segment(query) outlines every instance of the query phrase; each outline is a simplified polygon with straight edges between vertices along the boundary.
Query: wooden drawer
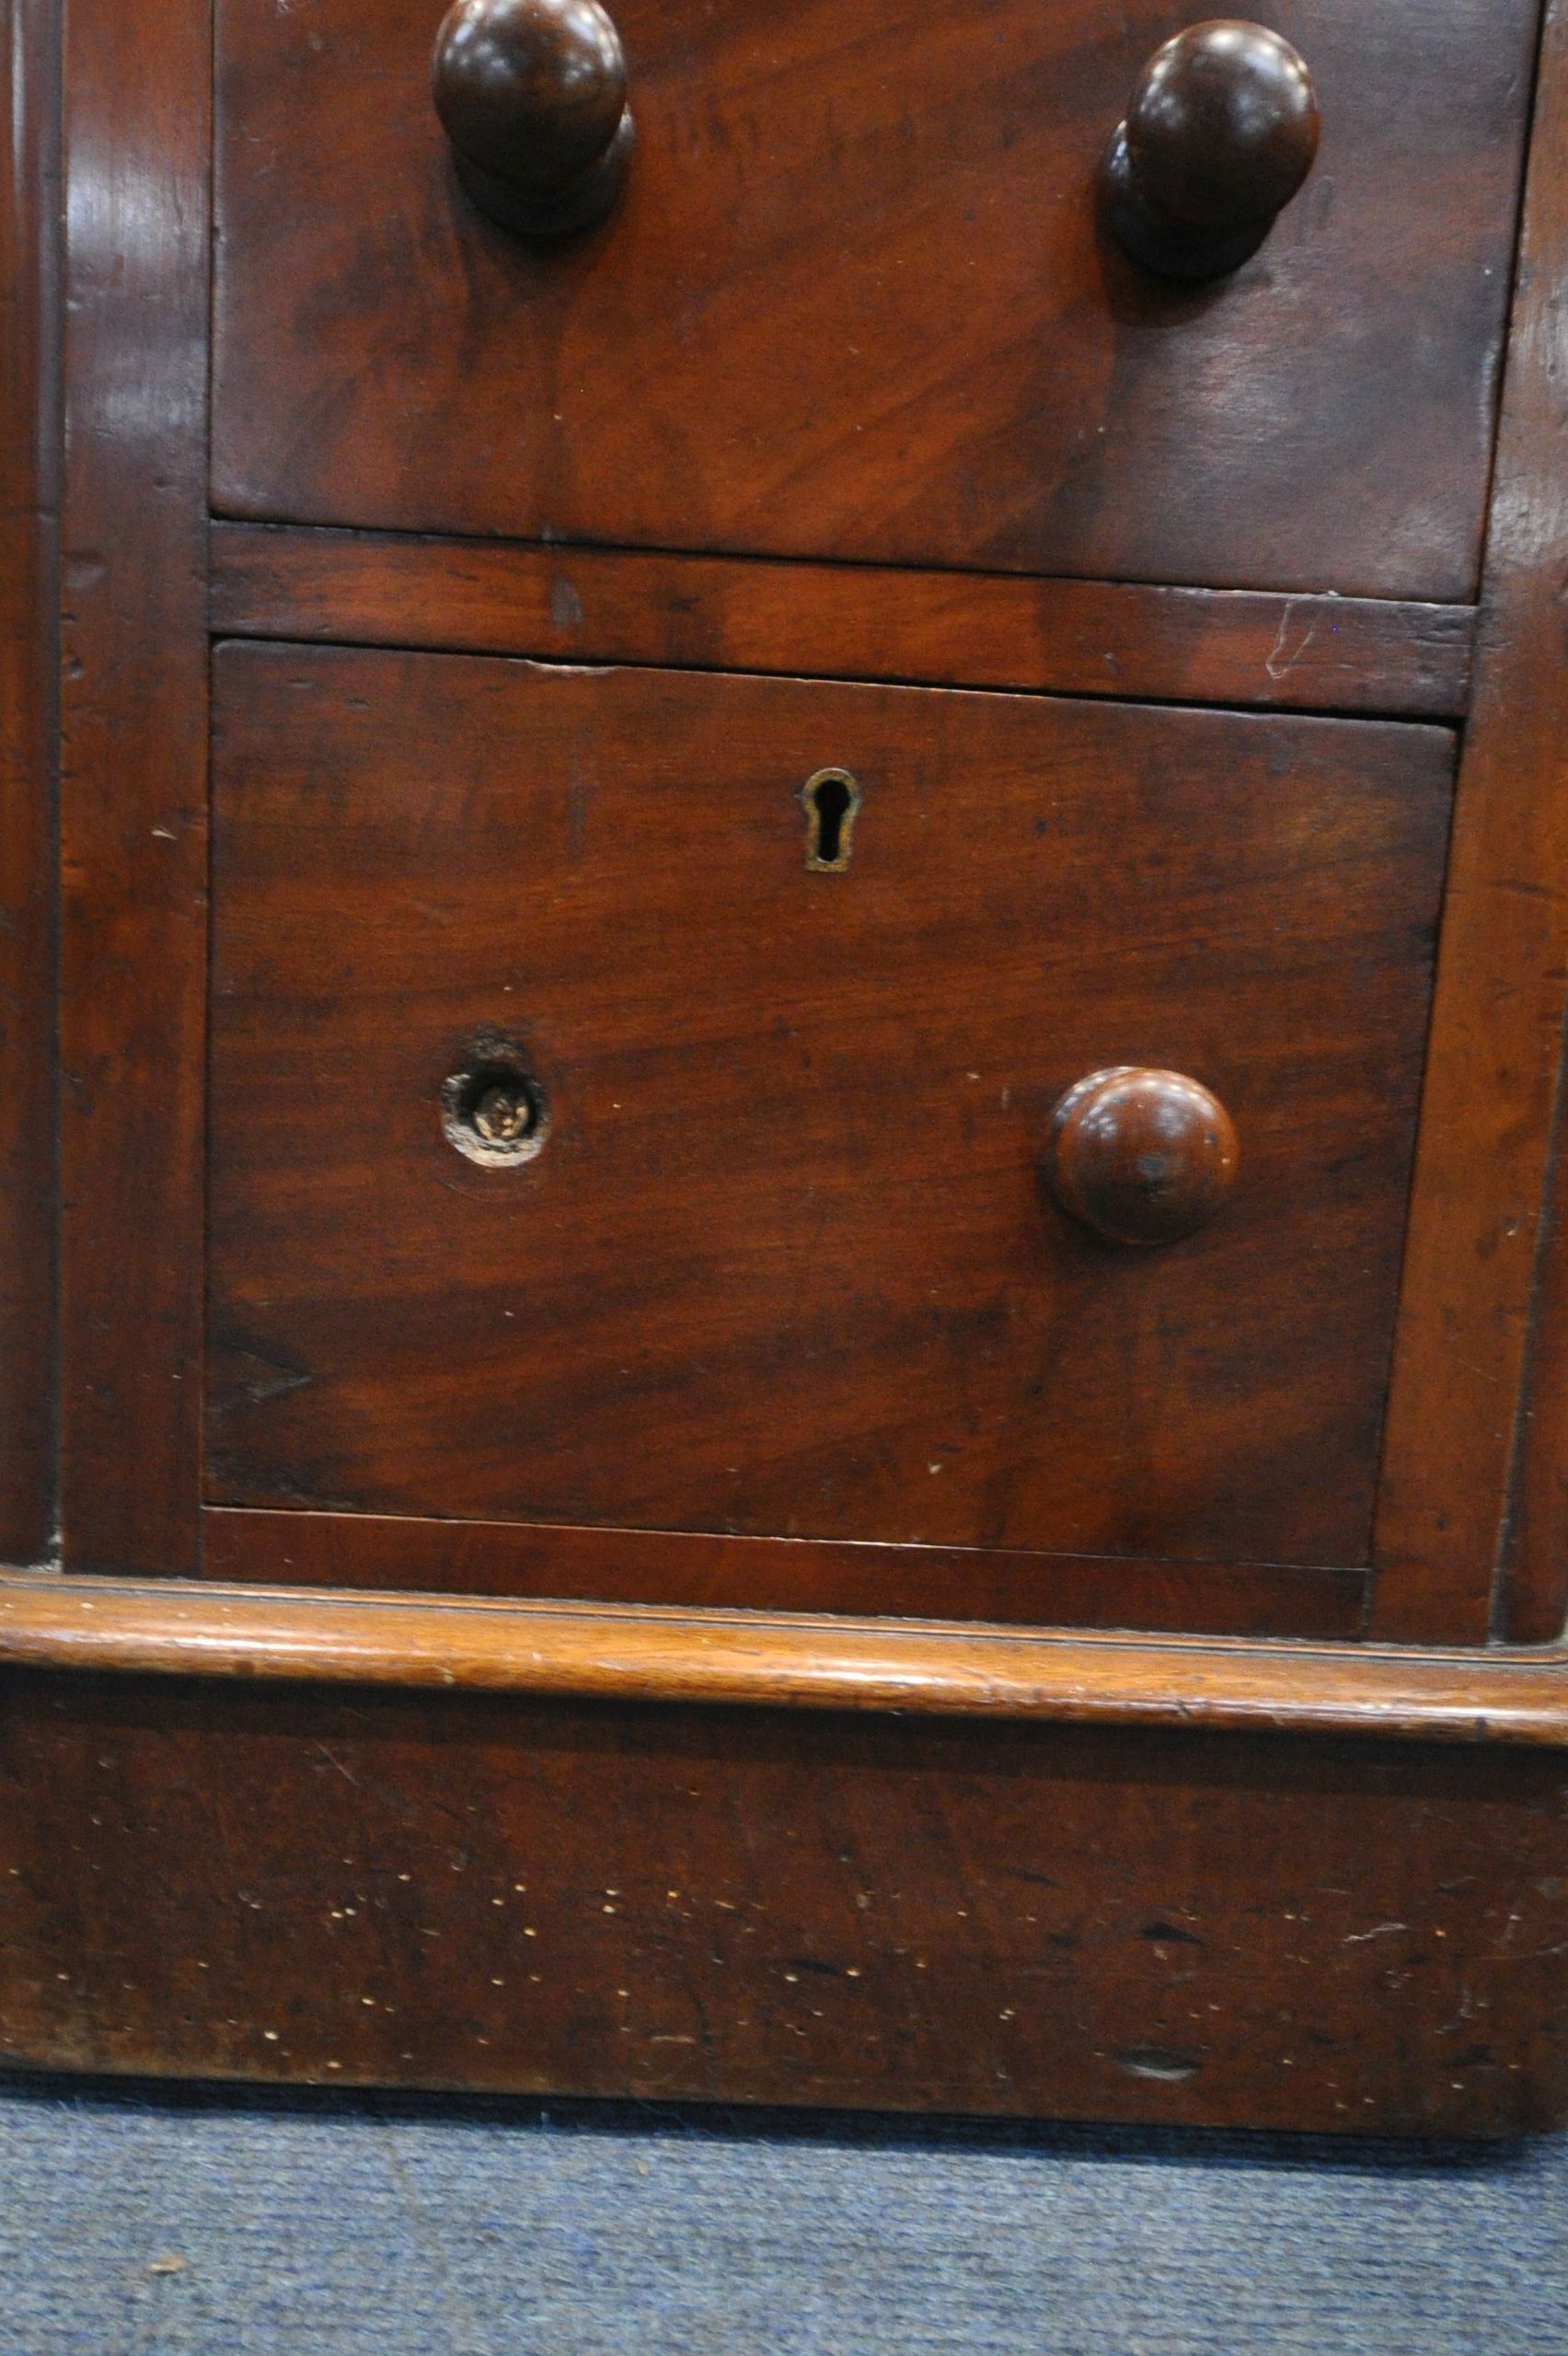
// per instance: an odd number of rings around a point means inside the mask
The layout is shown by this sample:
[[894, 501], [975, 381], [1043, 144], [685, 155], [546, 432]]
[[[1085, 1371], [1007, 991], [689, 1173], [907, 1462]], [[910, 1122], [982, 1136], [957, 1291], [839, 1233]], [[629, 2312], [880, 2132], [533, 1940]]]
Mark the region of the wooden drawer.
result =
[[1132, 265], [1096, 225], [1096, 169], [1144, 60], [1183, 19], [1160, 0], [994, 0], [953, 10], [917, 0], [794, 0], [768, 8], [617, 0], [638, 144], [618, 207], [594, 231], [532, 245], [490, 225], [458, 187], [429, 91], [435, 0], [219, 0], [214, 488], [222, 511], [248, 517], [1447, 600], [1474, 595], [1537, 8], [1534, 0], [1283, 0], [1270, 18], [1311, 64], [1324, 121], [1317, 166], [1255, 260], [1214, 284], [1182, 288]]
[[[823, 1542], [716, 1564], [716, 1590], [742, 1603], [792, 1579], [795, 1600], [1042, 1617], [1051, 1553], [1288, 1566], [1366, 1564], [1448, 814], [1453, 738], [1436, 728], [654, 671], [234, 644], [217, 656], [212, 1088], [209, 1494], [217, 1504]], [[1239, 1134], [1235, 1190], [1200, 1230], [1154, 1249], [1107, 1242], [1062, 1209], [1047, 1184], [1054, 1105], [1081, 1076], [1119, 1065], [1176, 1069], [1216, 1093]], [[600, 1534], [585, 1565], [559, 1537], [514, 1575], [657, 1594], [668, 1551]], [[466, 1128], [484, 1071], [526, 1081], [537, 1149], [508, 1160]], [[825, 770], [860, 798], [836, 868], [813, 864], [803, 786]]]

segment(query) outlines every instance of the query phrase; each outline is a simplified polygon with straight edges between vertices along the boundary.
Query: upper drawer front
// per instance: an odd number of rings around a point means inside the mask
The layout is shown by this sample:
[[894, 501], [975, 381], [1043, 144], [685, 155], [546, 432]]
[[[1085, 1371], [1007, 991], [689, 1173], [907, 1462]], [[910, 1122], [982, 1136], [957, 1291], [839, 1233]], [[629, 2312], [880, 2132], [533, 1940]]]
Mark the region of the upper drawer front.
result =
[[1270, 17], [1312, 67], [1324, 124], [1316, 167], [1258, 256], [1226, 280], [1187, 289], [1147, 276], [1095, 225], [1098, 165], [1144, 61], [1184, 19], [1166, 0], [778, 1], [777, 6], [611, 0], [627, 54], [637, 145], [619, 202], [595, 230], [533, 246], [490, 225], [458, 187], [429, 89], [439, 0], [219, 0], [216, 502], [250, 517], [1460, 600], [1473, 593], [1529, 75], [1536, 0], [1286, 0]]

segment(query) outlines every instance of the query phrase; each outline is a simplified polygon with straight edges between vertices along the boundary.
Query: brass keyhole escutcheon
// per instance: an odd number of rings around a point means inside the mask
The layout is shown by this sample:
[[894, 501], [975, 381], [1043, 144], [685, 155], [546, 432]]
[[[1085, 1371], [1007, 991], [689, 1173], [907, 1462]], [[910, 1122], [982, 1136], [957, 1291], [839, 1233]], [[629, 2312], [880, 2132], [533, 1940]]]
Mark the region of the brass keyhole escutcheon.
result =
[[853, 825], [862, 801], [861, 790], [853, 776], [842, 768], [829, 767], [813, 773], [801, 789], [800, 797], [807, 815], [807, 868], [815, 872], [839, 872], [848, 868]]
[[447, 1141], [465, 1158], [487, 1168], [514, 1167], [537, 1156], [548, 1134], [548, 1110], [545, 1095], [520, 1049], [491, 1035], [475, 1041], [467, 1067], [446, 1078], [441, 1088], [441, 1126]]

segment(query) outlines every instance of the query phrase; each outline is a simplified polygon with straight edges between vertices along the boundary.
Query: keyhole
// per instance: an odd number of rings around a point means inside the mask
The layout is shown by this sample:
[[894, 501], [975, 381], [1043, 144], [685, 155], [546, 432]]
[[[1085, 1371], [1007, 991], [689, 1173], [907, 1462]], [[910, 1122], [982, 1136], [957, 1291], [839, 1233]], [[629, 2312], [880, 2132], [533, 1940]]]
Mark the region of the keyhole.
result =
[[851, 831], [861, 800], [860, 789], [852, 776], [843, 769], [832, 768], [814, 772], [801, 790], [801, 797], [807, 814], [807, 866], [814, 872], [843, 872], [849, 862]]

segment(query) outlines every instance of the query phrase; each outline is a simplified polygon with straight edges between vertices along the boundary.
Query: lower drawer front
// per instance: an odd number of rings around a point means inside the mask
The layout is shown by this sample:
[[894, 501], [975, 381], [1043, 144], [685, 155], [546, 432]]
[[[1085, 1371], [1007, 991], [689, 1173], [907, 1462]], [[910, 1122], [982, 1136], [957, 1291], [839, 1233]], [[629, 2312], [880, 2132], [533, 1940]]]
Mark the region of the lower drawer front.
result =
[[[229, 644], [216, 654], [208, 1496], [216, 1504], [604, 1528], [607, 1559], [640, 1529], [887, 1543], [885, 1610], [901, 1608], [898, 1547], [1017, 1550], [1302, 1565], [1366, 1562], [1452, 785], [1452, 739], [1441, 729], [737, 676], [554, 668], [502, 660]], [[1048, 1181], [1053, 1107], [1083, 1075], [1123, 1065], [1179, 1071], [1216, 1094], [1239, 1140], [1234, 1188], [1200, 1230], [1153, 1248], [1108, 1242], [1063, 1209]]]

